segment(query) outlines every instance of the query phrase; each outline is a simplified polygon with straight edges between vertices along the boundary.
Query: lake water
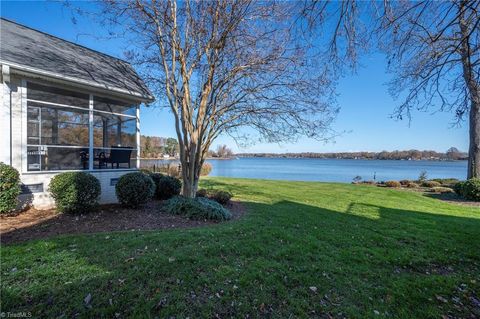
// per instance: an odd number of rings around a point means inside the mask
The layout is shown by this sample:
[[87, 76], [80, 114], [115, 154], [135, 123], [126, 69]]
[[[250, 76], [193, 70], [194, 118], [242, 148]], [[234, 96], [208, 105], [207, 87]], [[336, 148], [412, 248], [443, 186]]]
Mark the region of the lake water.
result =
[[[359, 160], [337, 159], [310, 159], [280, 158], [240, 158], [229, 160], [207, 160], [213, 167], [210, 176], [287, 180], [310, 181], [351, 182], [356, 175], [360, 176], [365, 180], [374, 180], [374, 175], [377, 181], [409, 179], [417, 179], [421, 171], [426, 171], [429, 178], [449, 178], [466, 179], [467, 161], [459, 161], [446, 162], [442, 161], [406, 161], [384, 160]], [[141, 163], [150, 165], [164, 163], [168, 161], [147, 160]]]

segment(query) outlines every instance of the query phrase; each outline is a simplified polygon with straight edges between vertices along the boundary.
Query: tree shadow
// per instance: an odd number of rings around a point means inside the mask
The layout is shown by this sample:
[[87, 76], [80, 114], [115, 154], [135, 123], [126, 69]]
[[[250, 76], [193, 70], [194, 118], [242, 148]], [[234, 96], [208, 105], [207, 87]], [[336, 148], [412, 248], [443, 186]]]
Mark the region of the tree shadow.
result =
[[454, 193], [424, 193], [424, 196], [435, 199], [443, 201], [448, 202], [459, 204], [467, 206], [479, 206], [480, 208], [480, 202], [476, 201], [467, 200]]
[[[477, 298], [474, 286], [460, 286], [477, 279], [480, 260], [480, 219], [385, 207], [362, 203], [351, 203], [346, 211], [337, 211], [290, 201], [281, 201], [270, 204], [245, 202], [250, 212], [243, 220], [203, 228], [65, 236], [2, 248], [2, 311], [31, 311], [34, 317], [72, 316], [89, 317], [163, 317], [176, 316], [210, 317], [251, 316], [274, 317], [371, 316], [374, 310], [399, 316], [415, 315], [425, 317], [447, 312], [463, 316], [480, 316], [480, 310], [473, 301]], [[450, 297], [462, 301], [462, 307], [453, 306]], [[445, 303], [437, 301], [439, 295], [449, 300]], [[89, 293], [92, 301], [84, 302]]]

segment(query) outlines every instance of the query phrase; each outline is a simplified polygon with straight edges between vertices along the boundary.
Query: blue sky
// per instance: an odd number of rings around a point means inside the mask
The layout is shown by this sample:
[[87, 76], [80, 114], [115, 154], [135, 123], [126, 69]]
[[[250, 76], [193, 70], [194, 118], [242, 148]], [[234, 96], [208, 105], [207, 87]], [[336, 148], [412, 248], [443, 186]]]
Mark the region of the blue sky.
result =
[[[339, 95], [338, 100], [341, 110], [333, 127], [336, 131], [345, 132], [333, 142], [325, 143], [307, 139], [300, 139], [297, 143], [280, 145], [276, 144], [257, 144], [244, 148], [238, 147], [234, 141], [227, 137], [220, 137], [215, 144], [227, 144], [238, 152], [304, 152], [369, 151], [416, 149], [426, 149], [440, 151], [446, 151], [449, 147], [454, 146], [465, 152], [468, 148], [468, 129], [466, 121], [459, 127], [452, 127], [453, 114], [437, 112], [434, 106], [427, 112], [415, 112], [411, 123], [405, 120], [399, 121], [389, 118], [399, 101], [394, 101], [388, 93], [386, 83], [390, 77], [385, 71], [385, 59], [381, 54], [373, 53], [361, 60], [362, 67], [355, 73], [341, 79], [337, 91]], [[108, 54], [122, 58], [126, 44], [120, 40], [100, 40], [93, 35], [98, 35], [100, 28], [89, 20], [79, 18], [73, 24], [71, 11], [58, 2], [24, 1], [1, 1], [1, 16], [42, 31]], [[175, 137], [173, 117], [166, 109], [142, 108], [141, 117], [142, 134]], [[80, 6], [89, 6], [91, 3], [81, 1]]]

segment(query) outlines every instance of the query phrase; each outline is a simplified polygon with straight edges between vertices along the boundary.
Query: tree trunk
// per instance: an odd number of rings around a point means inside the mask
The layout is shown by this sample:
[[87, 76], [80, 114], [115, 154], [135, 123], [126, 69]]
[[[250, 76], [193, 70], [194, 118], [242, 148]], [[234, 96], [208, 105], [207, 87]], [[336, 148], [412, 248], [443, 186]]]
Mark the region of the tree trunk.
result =
[[[195, 175], [193, 179], [189, 178], [184, 178], [182, 184], [182, 195], [189, 198], [195, 198], [198, 187], [199, 179], [197, 175]], [[182, 169], [183, 171], [183, 167], [182, 165]]]
[[470, 121], [469, 126], [470, 143], [469, 146], [468, 169], [467, 178], [480, 178], [480, 101], [480, 94], [478, 93], [476, 98], [472, 98], [469, 121]]
[[469, 128], [469, 152], [467, 174], [467, 178], [480, 178], [480, 84], [475, 79], [473, 75], [473, 67], [471, 63], [471, 47], [469, 35], [471, 27], [465, 19], [465, 11], [464, 9], [467, 4], [467, 1], [461, 1], [459, 8], [459, 22], [462, 39], [460, 50], [463, 70], [463, 75], [470, 99]]
[[[195, 148], [191, 148], [186, 152], [186, 157], [189, 161], [182, 161], [182, 180], [183, 178], [182, 185], [182, 195], [189, 198], [195, 198], [198, 187], [200, 172], [201, 167], [197, 167], [200, 165], [201, 161], [197, 160], [197, 156], [201, 156], [196, 152]], [[190, 154], [191, 151], [194, 154]]]

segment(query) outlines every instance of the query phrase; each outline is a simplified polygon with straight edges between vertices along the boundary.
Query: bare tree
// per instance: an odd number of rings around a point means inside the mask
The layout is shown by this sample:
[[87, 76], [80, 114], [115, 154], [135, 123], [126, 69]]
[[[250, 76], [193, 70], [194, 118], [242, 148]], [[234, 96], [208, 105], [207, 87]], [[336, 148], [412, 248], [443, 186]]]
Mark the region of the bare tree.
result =
[[396, 113], [400, 119], [404, 116], [411, 117], [411, 109], [426, 110], [437, 104], [441, 111], [453, 111], [458, 121], [468, 116], [470, 141], [468, 167], [468, 178], [480, 177], [480, 17], [479, 13], [480, 1], [454, 0], [456, 1], [426, 1], [414, 2], [402, 1], [389, 3], [382, 14], [382, 19], [379, 31], [383, 44], [383, 48], [388, 54], [389, 68], [396, 76], [390, 84], [391, 93], [395, 96], [404, 98], [404, 102], [397, 108]]
[[329, 48], [332, 56], [339, 61], [356, 61], [358, 48], [366, 48], [364, 44], [371, 40], [366, 34], [374, 35], [378, 45], [388, 55], [388, 68], [395, 76], [390, 85], [390, 92], [394, 97], [404, 99], [395, 112], [396, 117], [411, 119], [411, 110], [427, 110], [437, 105], [440, 111], [453, 111], [458, 123], [467, 117], [469, 121], [470, 145], [469, 149], [468, 178], [480, 177], [480, 51], [479, 0], [463, 0], [441, 1], [430, 0], [418, 1], [402, 1], [366, 2], [351, 0], [331, 2], [306, 1], [303, 13], [311, 22], [311, 30], [324, 29], [328, 22], [326, 18], [331, 17], [329, 36], [331, 40]]
[[225, 145], [218, 145], [216, 149], [216, 153], [217, 157], [224, 158], [229, 158], [233, 156], [233, 151]]
[[331, 132], [330, 125], [337, 112], [332, 99], [333, 74], [330, 67], [312, 47], [297, 39], [300, 35], [292, 25], [293, 18], [298, 15], [298, 4], [283, 2], [256, 2], [248, 0], [230, 1], [225, 0], [213, 1], [111, 1], [105, 1], [103, 16], [108, 17], [109, 22], [122, 26], [130, 35], [136, 50], [131, 54], [160, 103], [166, 104], [173, 114], [182, 165], [183, 196], [194, 197], [197, 189], [201, 168], [209, 148], [214, 140], [221, 134], [228, 134], [237, 139], [246, 138], [256, 138], [271, 142], [293, 140], [302, 135], [319, 139], [327, 138]]

